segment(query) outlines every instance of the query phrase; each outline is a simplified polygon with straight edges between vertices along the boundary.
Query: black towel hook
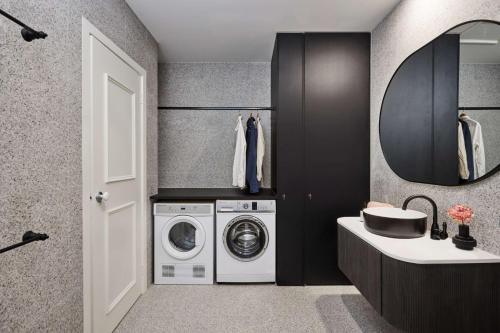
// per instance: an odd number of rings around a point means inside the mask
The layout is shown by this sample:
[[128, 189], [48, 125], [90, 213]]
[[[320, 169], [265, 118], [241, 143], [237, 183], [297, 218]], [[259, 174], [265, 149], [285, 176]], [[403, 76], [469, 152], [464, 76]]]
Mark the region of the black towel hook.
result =
[[30, 42], [35, 39], [44, 39], [48, 36], [45, 32], [41, 31], [37, 31], [34, 29], [30, 27], [11, 15], [0, 9], [0, 14], [4, 16], [22, 27], [21, 34], [24, 40], [28, 42]]
[[3, 253], [35, 241], [44, 241], [50, 237], [46, 234], [38, 233], [36, 233], [32, 231], [28, 231], [23, 235], [22, 240], [22, 242], [14, 244], [4, 248], [0, 249], [0, 253]]

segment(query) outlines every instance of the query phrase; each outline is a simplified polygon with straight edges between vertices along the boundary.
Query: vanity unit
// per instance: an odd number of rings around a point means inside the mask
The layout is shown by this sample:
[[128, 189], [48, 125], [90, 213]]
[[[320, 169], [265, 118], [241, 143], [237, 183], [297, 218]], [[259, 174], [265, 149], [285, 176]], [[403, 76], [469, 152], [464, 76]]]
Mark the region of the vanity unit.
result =
[[500, 257], [478, 249], [467, 251], [456, 249], [450, 238], [438, 241], [430, 239], [428, 232], [424, 237], [409, 239], [400, 239], [381, 236], [369, 232], [358, 217], [338, 218], [338, 261], [339, 267], [358, 289], [379, 314], [396, 327], [409, 332], [500, 332]]

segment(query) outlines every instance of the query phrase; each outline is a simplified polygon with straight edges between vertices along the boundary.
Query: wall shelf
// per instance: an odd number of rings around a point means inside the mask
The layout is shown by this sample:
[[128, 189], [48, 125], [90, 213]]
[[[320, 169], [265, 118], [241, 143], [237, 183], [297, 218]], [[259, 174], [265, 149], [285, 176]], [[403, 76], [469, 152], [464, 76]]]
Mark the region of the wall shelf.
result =
[[158, 193], [150, 197], [154, 202], [163, 201], [204, 201], [227, 200], [271, 200], [275, 199], [275, 193], [272, 189], [262, 188], [259, 193], [254, 194], [250, 194], [237, 188], [159, 188]]

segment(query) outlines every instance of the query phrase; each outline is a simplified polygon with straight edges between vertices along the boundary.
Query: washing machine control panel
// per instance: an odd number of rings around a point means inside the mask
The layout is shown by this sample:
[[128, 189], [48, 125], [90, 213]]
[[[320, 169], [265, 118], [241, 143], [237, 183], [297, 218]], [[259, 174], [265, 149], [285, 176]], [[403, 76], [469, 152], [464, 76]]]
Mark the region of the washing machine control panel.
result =
[[232, 200], [218, 200], [216, 204], [218, 212], [275, 212], [275, 205], [276, 205], [274, 200], [240, 200], [236, 201]]

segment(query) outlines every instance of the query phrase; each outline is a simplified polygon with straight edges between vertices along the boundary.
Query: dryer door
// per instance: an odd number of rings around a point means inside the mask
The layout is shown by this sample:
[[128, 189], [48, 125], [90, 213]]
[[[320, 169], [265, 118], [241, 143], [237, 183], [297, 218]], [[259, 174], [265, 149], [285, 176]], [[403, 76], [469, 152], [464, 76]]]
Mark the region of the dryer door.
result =
[[268, 231], [264, 223], [259, 219], [253, 216], [245, 216], [239, 216], [230, 221], [226, 226], [223, 235], [224, 245], [228, 253], [234, 258], [241, 261], [253, 261], [260, 257], [265, 251], [268, 245], [269, 239]]
[[163, 247], [168, 254], [174, 258], [181, 260], [186, 260], [195, 257], [202, 249], [205, 244], [205, 239], [206, 237], [204, 228], [197, 220], [189, 216], [178, 216], [171, 219], [164, 227], [162, 231], [162, 243]]

